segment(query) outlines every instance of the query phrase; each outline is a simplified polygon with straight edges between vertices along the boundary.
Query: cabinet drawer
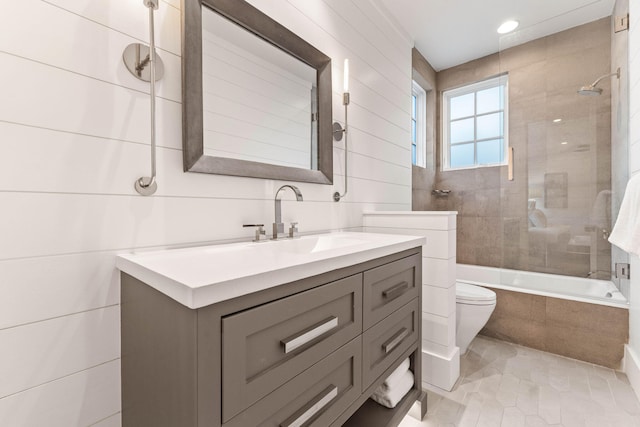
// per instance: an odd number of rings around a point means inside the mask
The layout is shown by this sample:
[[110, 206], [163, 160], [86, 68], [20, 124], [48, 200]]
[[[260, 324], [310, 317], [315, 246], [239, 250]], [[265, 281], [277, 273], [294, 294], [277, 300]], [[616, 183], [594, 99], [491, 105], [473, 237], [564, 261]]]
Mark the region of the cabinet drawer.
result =
[[415, 299], [402, 308], [368, 330], [363, 335], [363, 391], [370, 385], [403, 353], [418, 341], [418, 336], [420, 313], [420, 299]]
[[239, 413], [361, 333], [362, 329], [362, 274], [358, 274], [319, 287], [222, 318], [222, 417], [225, 422]]
[[326, 427], [344, 411], [361, 395], [361, 337], [358, 337], [282, 386], [229, 421], [223, 427], [250, 427], [254, 426], [277, 427], [294, 427], [298, 426], [311, 427]]
[[365, 330], [372, 326], [415, 298], [419, 296], [421, 271], [421, 257], [419, 253], [364, 272], [363, 307], [363, 322]]

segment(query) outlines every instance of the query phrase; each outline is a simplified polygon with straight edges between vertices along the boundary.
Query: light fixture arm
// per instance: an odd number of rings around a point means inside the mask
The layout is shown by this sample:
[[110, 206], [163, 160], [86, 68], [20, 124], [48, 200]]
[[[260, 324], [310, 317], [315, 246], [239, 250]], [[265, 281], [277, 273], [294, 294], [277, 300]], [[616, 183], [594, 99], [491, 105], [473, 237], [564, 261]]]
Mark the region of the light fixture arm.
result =
[[138, 43], [130, 45], [126, 48], [123, 55], [123, 59], [128, 70], [137, 78], [144, 81], [149, 81], [150, 85], [150, 121], [151, 125], [150, 130], [151, 156], [151, 171], [150, 176], [138, 178], [134, 183], [134, 187], [139, 194], [146, 196], [152, 195], [157, 191], [156, 172], [156, 99], [155, 82], [162, 77], [163, 71], [163, 66], [156, 54], [155, 45], [154, 12], [159, 6], [159, 0], [143, 0], [143, 5], [149, 9], [149, 34], [150, 44], [148, 50], [148, 54], [144, 56], [148, 47]]
[[350, 102], [350, 96], [349, 92], [343, 92], [343, 99], [345, 122], [344, 129], [338, 122], [334, 122], [333, 127], [333, 133], [335, 141], [341, 141], [344, 134], [345, 145], [344, 150], [345, 165], [344, 170], [344, 193], [335, 192], [333, 196], [334, 201], [337, 202], [347, 195], [348, 187], [348, 164], [347, 160], [348, 152], [348, 106]]

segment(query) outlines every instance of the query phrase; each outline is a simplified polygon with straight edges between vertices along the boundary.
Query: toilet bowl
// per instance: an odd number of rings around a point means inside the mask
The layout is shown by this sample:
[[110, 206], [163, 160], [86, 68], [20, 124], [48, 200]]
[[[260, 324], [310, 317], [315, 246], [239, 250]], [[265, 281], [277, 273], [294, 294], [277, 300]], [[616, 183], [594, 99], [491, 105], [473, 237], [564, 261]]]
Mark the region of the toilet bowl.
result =
[[468, 347], [471, 342], [487, 322], [496, 305], [496, 296], [495, 292], [482, 287], [461, 282], [456, 282], [456, 344], [460, 349], [460, 354], [466, 353]]

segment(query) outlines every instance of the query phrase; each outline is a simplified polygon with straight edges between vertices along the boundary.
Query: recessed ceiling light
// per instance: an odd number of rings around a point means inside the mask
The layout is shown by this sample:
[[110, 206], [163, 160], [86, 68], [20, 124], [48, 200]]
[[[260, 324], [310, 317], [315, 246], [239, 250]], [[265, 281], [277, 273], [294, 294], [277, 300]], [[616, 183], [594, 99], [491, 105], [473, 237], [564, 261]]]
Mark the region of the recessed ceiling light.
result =
[[563, 141], [562, 143], [561, 141], [561, 145], [566, 145], [569, 143], [567, 141]]
[[553, 121], [554, 123], [558, 123], [562, 121], [562, 119], [560, 118], [555, 119]]
[[509, 20], [500, 25], [497, 31], [500, 34], [505, 34], [510, 32], [514, 30], [519, 26], [519, 22], [514, 20]]

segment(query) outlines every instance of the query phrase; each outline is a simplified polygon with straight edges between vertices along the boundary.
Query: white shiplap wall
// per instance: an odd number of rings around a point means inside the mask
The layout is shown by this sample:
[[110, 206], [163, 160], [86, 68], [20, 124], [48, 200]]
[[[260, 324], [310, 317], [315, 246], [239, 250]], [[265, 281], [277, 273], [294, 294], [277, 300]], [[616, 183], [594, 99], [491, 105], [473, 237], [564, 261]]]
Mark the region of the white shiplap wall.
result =
[[[244, 222], [272, 222], [274, 192], [284, 182], [182, 173], [180, 81], [180, 1], [163, 0], [157, 13], [156, 36], [166, 73], [158, 88], [158, 194], [147, 199], [133, 192], [134, 179], [149, 172], [148, 87], [127, 73], [120, 58], [126, 44], [147, 40], [147, 11], [140, 0], [0, 0], [0, 266], [0, 426], [120, 426], [120, 364], [119, 283], [113, 260], [116, 253], [139, 249], [171, 247], [250, 237], [251, 231], [240, 228]], [[411, 210], [411, 178], [409, 142], [409, 101], [411, 77], [411, 46], [367, 0], [251, 0], [254, 4], [333, 58], [334, 88], [341, 88], [342, 59], [351, 58], [349, 193], [341, 203], [332, 202], [332, 193], [343, 188], [343, 144], [334, 144], [335, 186], [299, 184], [306, 201], [293, 203], [291, 195], [285, 195], [284, 220], [298, 220], [302, 232], [362, 227], [362, 210]], [[342, 120], [341, 93], [334, 91], [334, 118]]]

